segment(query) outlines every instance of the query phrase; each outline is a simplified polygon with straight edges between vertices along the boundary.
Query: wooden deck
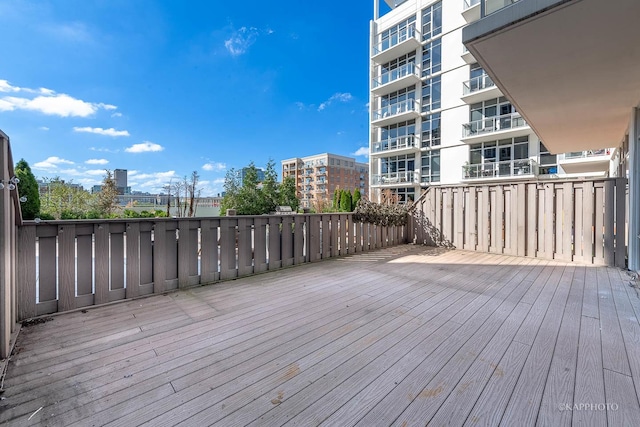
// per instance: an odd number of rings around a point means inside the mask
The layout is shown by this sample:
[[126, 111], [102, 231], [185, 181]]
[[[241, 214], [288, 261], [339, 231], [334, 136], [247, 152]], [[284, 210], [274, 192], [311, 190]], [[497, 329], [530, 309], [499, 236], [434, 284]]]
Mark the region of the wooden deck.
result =
[[214, 285], [61, 315], [47, 322], [23, 328], [9, 367], [0, 404], [0, 423], [15, 425], [88, 426], [181, 425], [259, 426], [300, 425], [370, 426], [461, 425], [560, 425], [632, 426], [640, 420], [640, 299], [627, 274], [617, 269], [463, 251], [448, 251], [408, 245], [296, 267]]

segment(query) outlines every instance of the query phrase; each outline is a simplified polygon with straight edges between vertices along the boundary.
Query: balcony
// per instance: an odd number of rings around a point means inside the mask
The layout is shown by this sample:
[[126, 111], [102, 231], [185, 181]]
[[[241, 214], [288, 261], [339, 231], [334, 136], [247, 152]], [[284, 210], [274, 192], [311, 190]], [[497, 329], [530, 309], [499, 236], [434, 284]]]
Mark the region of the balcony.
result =
[[481, 0], [463, 0], [463, 10], [462, 14], [466, 22], [469, 23], [479, 20], [481, 16]]
[[465, 103], [470, 104], [478, 102], [487, 99], [500, 97], [502, 94], [493, 81], [487, 74], [483, 74], [467, 81], [463, 82], [463, 95], [461, 98]]
[[372, 143], [372, 155], [389, 154], [389, 153], [400, 154], [418, 151], [420, 148], [417, 139], [415, 135], [406, 135], [408, 136], [403, 136], [375, 142]]
[[419, 68], [415, 63], [409, 63], [402, 66], [384, 73], [379, 76], [374, 78], [372, 82], [372, 92], [378, 96], [387, 93], [393, 92], [398, 90], [415, 84], [416, 85], [420, 83]]
[[[496, 12], [520, 0], [483, 0], [485, 4], [484, 7], [484, 16], [486, 16]], [[469, 22], [471, 21], [466, 21]]]
[[414, 25], [410, 25], [402, 30], [374, 46], [372, 60], [379, 64], [383, 64], [402, 55], [415, 50], [421, 46], [421, 40], [420, 32], [416, 29]]
[[527, 135], [531, 131], [525, 120], [521, 117], [519, 113], [506, 114], [506, 115], [490, 117], [468, 123], [462, 125], [463, 129], [462, 140], [467, 143], [471, 143], [486, 140], [489, 138], [503, 138]]
[[532, 159], [521, 159], [517, 160], [477, 164], [471, 164], [462, 166], [462, 179], [465, 181], [484, 180], [519, 179], [529, 179], [538, 175], [538, 165], [536, 161]]
[[475, 58], [471, 53], [466, 47], [467, 46], [463, 46], [463, 51], [461, 55], [462, 59], [468, 64], [473, 64], [477, 62]]
[[316, 171], [316, 176], [324, 176], [328, 173], [326, 173], [326, 169], [324, 168], [322, 169], [320, 169]]
[[417, 176], [414, 171], [405, 171], [401, 172], [394, 172], [382, 174], [378, 174], [372, 175], [372, 185], [377, 186], [411, 186], [417, 183], [416, 178]]
[[615, 150], [613, 149], [600, 149], [596, 150], [589, 150], [559, 154], [557, 158], [558, 163], [567, 174], [578, 174], [582, 173], [589, 174], [600, 174], [605, 173], [609, 170], [612, 156]]
[[376, 126], [382, 126], [398, 122], [417, 118], [420, 116], [419, 103], [414, 99], [407, 99], [407, 100], [383, 107], [373, 112], [373, 119], [372, 124]]

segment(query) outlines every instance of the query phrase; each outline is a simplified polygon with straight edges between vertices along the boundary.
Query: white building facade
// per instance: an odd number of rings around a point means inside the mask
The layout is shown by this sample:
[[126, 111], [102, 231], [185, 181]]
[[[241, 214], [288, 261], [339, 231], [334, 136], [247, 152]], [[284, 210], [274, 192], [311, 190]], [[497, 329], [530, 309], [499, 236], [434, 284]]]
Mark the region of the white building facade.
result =
[[[393, 193], [401, 203], [413, 200], [429, 185], [463, 184], [605, 176], [618, 176], [620, 172], [617, 147], [560, 154], [550, 153], [528, 124], [462, 44], [462, 28], [480, 18], [480, 0], [384, 0], [374, 0], [374, 17], [370, 29], [370, 184], [371, 199], [379, 201], [384, 193]], [[381, 15], [381, 7], [391, 10]]]

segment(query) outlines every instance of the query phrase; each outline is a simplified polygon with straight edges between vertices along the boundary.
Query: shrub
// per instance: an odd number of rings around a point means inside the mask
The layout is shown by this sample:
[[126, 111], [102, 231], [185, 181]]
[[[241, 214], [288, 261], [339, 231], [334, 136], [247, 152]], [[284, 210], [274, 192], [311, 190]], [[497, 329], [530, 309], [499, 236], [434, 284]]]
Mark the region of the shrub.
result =
[[408, 219], [408, 206], [401, 204], [380, 204], [372, 202], [364, 198], [359, 200], [354, 212], [353, 217], [355, 221], [365, 222], [378, 225], [387, 226], [391, 225], [396, 226], [403, 226], [407, 225]]

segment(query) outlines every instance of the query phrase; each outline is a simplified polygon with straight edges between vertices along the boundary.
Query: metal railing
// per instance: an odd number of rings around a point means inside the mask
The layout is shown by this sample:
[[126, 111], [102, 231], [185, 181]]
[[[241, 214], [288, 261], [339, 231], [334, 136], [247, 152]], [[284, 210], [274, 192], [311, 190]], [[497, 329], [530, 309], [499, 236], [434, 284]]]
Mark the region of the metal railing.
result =
[[415, 184], [414, 180], [416, 175], [414, 171], [405, 171], [401, 172], [394, 172], [382, 174], [378, 174], [372, 175], [372, 185], [378, 185]]
[[412, 24], [402, 29], [401, 29], [396, 33], [378, 43], [374, 48], [374, 55], [381, 53], [412, 38], [419, 40], [420, 38], [419, 31], [416, 30], [415, 25], [416, 24]]
[[417, 111], [417, 108], [415, 99], [407, 99], [407, 100], [395, 103], [384, 107], [374, 111], [373, 116], [373, 120], [379, 120], [388, 117], [400, 114], [411, 111]]
[[613, 150], [609, 149], [599, 149], [597, 150], [588, 150], [576, 152], [571, 152], [560, 154], [557, 159], [572, 159], [587, 158], [609, 156]]
[[520, 0], [484, 0], [484, 16], [486, 16], [496, 12]]
[[378, 76], [373, 79], [373, 88], [379, 87], [409, 75], [418, 75], [417, 67], [415, 63], [411, 62], [386, 72]]
[[527, 126], [526, 122], [519, 113], [513, 113], [499, 116], [489, 117], [479, 120], [463, 124], [463, 138], [477, 135], [485, 133], [501, 131]]
[[538, 163], [532, 159], [520, 159], [515, 160], [476, 164], [469, 164], [462, 166], [462, 179], [473, 179], [496, 178], [506, 177], [527, 176], [534, 176], [538, 175]]
[[466, 95], [485, 89], [490, 87], [494, 87], [495, 83], [486, 73], [481, 75], [467, 81], [463, 82], [463, 94]]
[[415, 135], [407, 135], [374, 142], [372, 144], [372, 152], [375, 153], [383, 152], [393, 150], [417, 147]]
[[464, 8], [464, 10], [466, 10], [480, 3], [481, 0], [463, 0]]

